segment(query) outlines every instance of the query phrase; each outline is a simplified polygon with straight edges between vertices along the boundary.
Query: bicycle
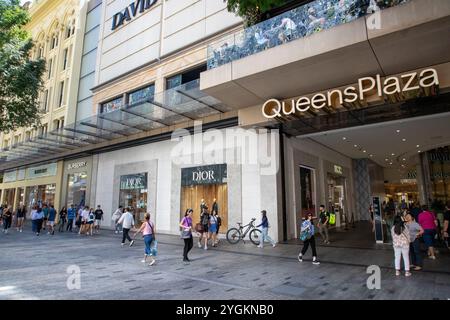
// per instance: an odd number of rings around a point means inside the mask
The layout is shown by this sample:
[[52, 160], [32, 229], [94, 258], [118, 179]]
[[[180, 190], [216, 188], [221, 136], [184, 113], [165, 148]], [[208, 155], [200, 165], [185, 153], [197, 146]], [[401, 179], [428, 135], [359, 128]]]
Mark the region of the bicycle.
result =
[[[242, 223], [238, 222], [238, 228], [230, 228], [227, 232], [226, 236], [227, 240], [230, 244], [237, 244], [241, 239], [245, 243], [244, 239], [248, 233], [249, 234], [249, 238], [251, 242], [255, 245], [260, 245], [261, 231], [255, 227], [255, 218], [253, 218], [249, 224], [243, 226]], [[245, 230], [244, 232], [244, 228], [248, 228]]]

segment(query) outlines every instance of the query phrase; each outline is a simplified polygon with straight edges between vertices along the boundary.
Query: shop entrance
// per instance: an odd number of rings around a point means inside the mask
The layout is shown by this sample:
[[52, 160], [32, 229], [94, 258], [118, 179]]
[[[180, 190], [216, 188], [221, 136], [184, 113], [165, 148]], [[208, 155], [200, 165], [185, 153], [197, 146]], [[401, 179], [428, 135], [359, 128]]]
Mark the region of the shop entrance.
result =
[[327, 183], [328, 187], [328, 208], [329, 212], [334, 212], [336, 216], [336, 227], [340, 227], [345, 225], [348, 221], [347, 216], [347, 208], [346, 185], [346, 179], [343, 177], [339, 177], [328, 173]]
[[32, 208], [35, 205], [41, 207], [45, 204], [50, 205], [54, 204], [55, 199], [56, 187], [54, 183], [49, 185], [41, 185], [37, 186], [27, 187], [26, 198], [28, 208]]
[[5, 190], [4, 201], [4, 205], [13, 207], [14, 203], [16, 189], [7, 189]]
[[193, 223], [194, 225], [200, 221], [200, 206], [203, 199], [208, 207], [208, 211], [211, 212], [215, 201], [217, 205], [217, 210], [222, 222], [219, 232], [224, 234], [228, 228], [228, 196], [227, 173], [227, 167], [225, 163], [220, 165], [213, 165], [189, 168], [182, 169], [181, 197], [180, 206], [181, 217], [187, 209], [191, 207], [194, 211], [193, 216]]
[[137, 174], [127, 175], [120, 177], [120, 184], [119, 205], [121, 205], [125, 208], [131, 208], [131, 209], [136, 225], [139, 226], [144, 222], [144, 217], [147, 210], [147, 199], [148, 195], [147, 184], [147, 173], [141, 173]]

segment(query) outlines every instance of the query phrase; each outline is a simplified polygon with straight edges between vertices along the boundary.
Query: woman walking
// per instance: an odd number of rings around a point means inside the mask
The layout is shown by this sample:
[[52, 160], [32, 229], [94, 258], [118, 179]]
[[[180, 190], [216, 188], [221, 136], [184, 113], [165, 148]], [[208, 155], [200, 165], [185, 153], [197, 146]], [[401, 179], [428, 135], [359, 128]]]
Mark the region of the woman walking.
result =
[[270, 242], [274, 248], [276, 245], [275, 241], [270, 237], [269, 238], [268, 231], [269, 226], [266, 209], [261, 211], [262, 215], [262, 221], [260, 225], [256, 226], [257, 228], [260, 227], [261, 227], [261, 231], [262, 231], [260, 243], [258, 246], [259, 248], [263, 248], [264, 247], [264, 243], [266, 240]]
[[410, 259], [411, 263], [410, 268], [414, 268], [415, 271], [418, 271], [422, 269], [422, 258], [420, 250], [420, 238], [424, 232], [423, 228], [416, 222], [412, 213], [408, 213], [405, 218], [407, 222], [406, 226], [408, 229], [410, 236]]
[[67, 212], [65, 205], [60, 211], [59, 214], [59, 226], [58, 230], [59, 232], [63, 232], [64, 231], [64, 227], [66, 222]]
[[144, 258], [141, 262], [145, 264], [147, 260], [148, 257], [151, 257], [151, 262], [149, 263], [149, 267], [150, 266], [154, 265], [156, 261], [152, 255], [151, 245], [152, 243], [155, 239], [155, 228], [153, 222], [150, 221], [150, 213], [146, 213], [145, 216], [145, 222], [144, 222], [136, 233], [134, 237], [135, 239], [137, 235], [137, 234], [142, 232], [144, 239], [145, 249]]
[[[314, 231], [315, 233], [314, 226], [314, 225], [312, 221], [313, 218], [311, 213], [308, 213], [307, 218], [302, 222], [300, 232], [301, 237], [304, 242], [303, 250], [299, 253], [298, 258], [299, 262], [303, 262], [303, 256], [307, 251], [309, 247], [311, 244], [313, 258], [312, 263], [316, 265], [319, 265], [320, 263], [317, 258], [317, 253], [316, 249]], [[302, 236], [305, 235], [305, 237]]]
[[432, 212], [428, 211], [428, 206], [425, 205], [421, 207], [423, 211], [419, 215], [418, 222], [424, 231], [423, 239], [427, 248], [429, 258], [434, 260], [436, 259], [435, 255], [434, 246], [434, 240], [436, 233], [437, 221], [435, 216]]
[[212, 247], [217, 247], [217, 235], [218, 223], [217, 216], [213, 214], [210, 215], [209, 226], [209, 238], [211, 239]]
[[408, 228], [405, 225], [403, 221], [401, 216], [396, 216], [394, 219], [394, 225], [392, 228], [391, 232], [393, 240], [394, 253], [395, 257], [395, 262], [396, 276], [400, 276], [401, 264], [401, 258], [403, 257], [404, 264], [405, 268], [405, 276], [407, 277], [411, 276], [410, 269], [409, 253], [410, 243], [410, 236]]
[[6, 234], [8, 233], [8, 229], [11, 227], [12, 221], [12, 209], [11, 207], [7, 207], [3, 212], [2, 218], [3, 220], [4, 233]]
[[24, 205], [22, 203], [19, 208], [18, 208], [16, 212], [17, 220], [17, 231], [19, 232], [23, 232], [23, 227], [24, 221], [26, 214], [26, 209]]
[[36, 232], [36, 235], [39, 236], [41, 231], [42, 226], [44, 219], [44, 214], [42, 210], [42, 208], [35, 206], [33, 210], [32, 211], [32, 218], [33, 232]]
[[183, 260], [185, 262], [190, 262], [188, 255], [193, 246], [192, 227], [192, 218], [193, 210], [191, 209], [187, 209], [183, 218], [179, 225], [182, 229], [182, 232], [181, 237], [182, 237], [184, 241]]

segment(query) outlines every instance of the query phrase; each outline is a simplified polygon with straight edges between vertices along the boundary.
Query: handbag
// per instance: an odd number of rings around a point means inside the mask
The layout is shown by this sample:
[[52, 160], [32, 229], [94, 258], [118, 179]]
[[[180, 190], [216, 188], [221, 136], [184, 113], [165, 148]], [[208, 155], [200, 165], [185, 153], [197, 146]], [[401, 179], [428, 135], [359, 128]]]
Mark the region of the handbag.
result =
[[204, 231], [203, 225], [201, 223], [197, 223], [195, 226], [195, 230], [200, 233], [203, 233]]
[[191, 231], [189, 230], [182, 230], [181, 233], [181, 238], [184, 239], [189, 239], [191, 236]]
[[150, 250], [151, 250], [151, 255], [153, 256], [157, 256], [157, 241], [155, 240], [151, 243], [153, 243], [153, 245]]

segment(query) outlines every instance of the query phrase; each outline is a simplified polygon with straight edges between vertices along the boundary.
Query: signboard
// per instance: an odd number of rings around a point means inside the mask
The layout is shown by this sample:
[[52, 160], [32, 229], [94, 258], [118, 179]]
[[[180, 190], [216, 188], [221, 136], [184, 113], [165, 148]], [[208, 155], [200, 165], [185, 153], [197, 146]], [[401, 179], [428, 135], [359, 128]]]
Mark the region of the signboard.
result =
[[330, 90], [324, 93], [318, 93], [311, 97], [303, 96], [299, 98], [283, 101], [273, 98], [266, 101], [262, 107], [263, 116], [269, 119], [286, 116], [297, 113], [303, 113], [310, 110], [321, 109], [325, 107], [333, 108], [336, 100], [341, 106], [345, 103], [353, 103], [357, 101], [363, 101], [370, 95], [374, 93], [381, 97], [405, 93], [411, 91], [422, 90], [430, 87], [439, 86], [439, 78], [436, 70], [431, 67], [420, 72], [414, 72], [396, 76], [387, 77], [383, 80], [380, 74], [373, 77], [365, 77], [358, 79], [358, 84], [355, 86], [351, 86], [341, 89]]
[[50, 164], [36, 167], [28, 168], [26, 172], [26, 177], [29, 179], [33, 179], [43, 177], [51, 176], [55, 176], [57, 172], [57, 166], [58, 165], [55, 163]]
[[383, 243], [383, 232], [382, 215], [380, 203], [380, 198], [378, 197], [373, 197], [372, 200], [373, 210], [374, 214], [375, 232], [375, 239], [377, 243]]
[[18, 169], [17, 179], [18, 181], [25, 180], [26, 170], [24, 169], [20, 169], [19, 171]]
[[181, 185], [184, 186], [198, 185], [213, 184], [222, 184], [227, 182], [227, 164], [221, 164], [219, 165], [212, 165], [196, 167], [182, 169], [182, 178]]
[[157, 0], [136, 0], [121, 11], [115, 14], [112, 18], [112, 26], [111, 30], [114, 30], [120, 26], [122, 26], [126, 21], [130, 21], [138, 15], [138, 13], [142, 13], [149, 9], [157, 3]]
[[120, 177], [120, 190], [132, 190], [147, 189], [147, 173], [138, 173], [140, 174], [125, 175]]
[[82, 168], [87, 166], [87, 162], [85, 161], [81, 162], [77, 162], [68, 164], [68, 170], [70, 170]]
[[5, 172], [4, 175], [3, 182], [6, 183], [13, 182], [17, 180], [17, 171], [15, 170], [13, 171]]
[[334, 172], [340, 175], [344, 174], [343, 173], [343, 168], [341, 166], [335, 165], [334, 166]]

